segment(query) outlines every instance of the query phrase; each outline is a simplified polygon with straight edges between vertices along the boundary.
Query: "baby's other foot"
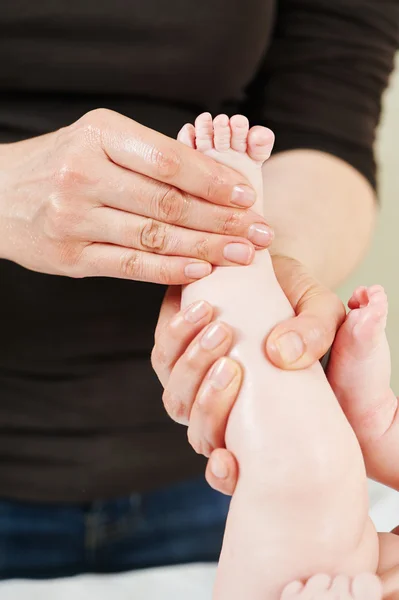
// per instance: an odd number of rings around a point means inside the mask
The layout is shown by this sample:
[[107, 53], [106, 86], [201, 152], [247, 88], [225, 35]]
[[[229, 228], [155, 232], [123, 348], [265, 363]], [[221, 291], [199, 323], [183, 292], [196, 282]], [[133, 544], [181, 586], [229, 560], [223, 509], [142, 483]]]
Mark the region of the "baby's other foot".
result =
[[304, 584], [299, 581], [294, 581], [287, 586], [282, 593], [281, 600], [381, 600], [383, 594], [381, 582], [377, 576], [370, 574], [362, 574], [352, 579], [346, 576], [342, 575], [332, 578], [329, 576], [320, 574], [311, 578]]
[[238, 171], [244, 175], [253, 186], [258, 195], [259, 201], [254, 209], [262, 213], [262, 177], [261, 166], [270, 156], [274, 141], [274, 135], [270, 130], [264, 127], [256, 126], [249, 129], [249, 123], [247, 118], [241, 115], [235, 115], [229, 119], [227, 115], [222, 114], [217, 116], [213, 119], [209, 113], [203, 113], [195, 120], [195, 126], [187, 123], [178, 134], [178, 140], [193, 148], [213, 158], [217, 161]]
[[390, 374], [391, 370], [390, 353], [385, 331], [388, 309], [387, 298], [382, 286], [373, 286], [369, 288], [363, 287], [357, 288], [348, 303], [350, 310], [344, 323], [339, 330], [333, 345], [328, 370], [328, 377], [334, 391], [361, 442], [367, 430], [371, 429], [376, 436], [385, 432], [387, 422], [392, 420], [392, 411], [396, 409], [396, 400], [390, 389]]
[[387, 297], [382, 286], [376, 285], [369, 288], [362, 287], [357, 288], [348, 302], [348, 306], [351, 310], [347, 318], [348, 323], [352, 329], [354, 339], [359, 343], [352, 346], [352, 352], [360, 358], [366, 358], [370, 353], [376, 349], [379, 343], [385, 336], [385, 329], [387, 321], [388, 307]]

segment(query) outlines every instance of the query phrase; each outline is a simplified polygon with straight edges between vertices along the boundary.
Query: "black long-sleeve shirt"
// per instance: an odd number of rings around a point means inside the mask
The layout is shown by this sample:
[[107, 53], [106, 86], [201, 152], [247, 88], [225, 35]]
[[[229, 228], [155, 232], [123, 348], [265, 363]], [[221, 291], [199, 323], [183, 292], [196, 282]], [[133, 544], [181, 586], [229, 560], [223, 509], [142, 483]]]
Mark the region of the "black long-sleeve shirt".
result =
[[[168, 0], [101, 0], [6, 0], [0, 11], [0, 142], [15, 141], [48, 132], [73, 122], [86, 111], [100, 106], [111, 108], [173, 137], [186, 121], [192, 121], [200, 111], [245, 112], [253, 123], [269, 125], [276, 133], [276, 151], [308, 147], [331, 153], [352, 164], [375, 186], [374, 137], [380, 114], [381, 95], [387, 84], [399, 38], [399, 0]], [[161, 286], [134, 282], [91, 278], [77, 280], [31, 272], [7, 261], [0, 261], [0, 496], [43, 501], [87, 501], [143, 490], [202, 472], [205, 464], [188, 446], [184, 429], [170, 421], [163, 409], [160, 388], [149, 361], [157, 315], [164, 291]]]

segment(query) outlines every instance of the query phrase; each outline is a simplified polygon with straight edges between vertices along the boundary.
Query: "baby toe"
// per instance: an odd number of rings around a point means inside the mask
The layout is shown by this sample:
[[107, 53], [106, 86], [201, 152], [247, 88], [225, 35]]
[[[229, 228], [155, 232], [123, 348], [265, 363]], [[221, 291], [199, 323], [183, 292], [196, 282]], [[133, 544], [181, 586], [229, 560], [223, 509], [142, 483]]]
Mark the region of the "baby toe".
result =
[[255, 126], [250, 129], [247, 141], [247, 150], [248, 154], [252, 160], [262, 163], [270, 157], [274, 142], [274, 135], [272, 131], [262, 126]]
[[195, 125], [195, 141], [196, 147], [200, 152], [205, 152], [213, 148], [213, 124], [212, 117], [210, 113], [203, 113], [196, 118]]
[[214, 138], [214, 146], [216, 150], [221, 151], [226, 151], [230, 149], [231, 145], [231, 135], [230, 122], [228, 116], [224, 114], [216, 116], [213, 122]]
[[247, 151], [247, 140], [249, 129], [249, 121], [245, 116], [241, 115], [235, 115], [230, 119], [231, 135], [231, 148], [236, 151], [244, 153]]

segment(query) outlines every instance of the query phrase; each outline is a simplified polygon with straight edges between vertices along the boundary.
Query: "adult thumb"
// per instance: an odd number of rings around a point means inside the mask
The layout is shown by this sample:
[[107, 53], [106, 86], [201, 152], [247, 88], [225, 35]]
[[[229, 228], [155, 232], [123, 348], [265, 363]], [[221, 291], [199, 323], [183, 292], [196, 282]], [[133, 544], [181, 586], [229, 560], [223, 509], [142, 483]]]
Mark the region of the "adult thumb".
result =
[[283, 369], [294, 370], [306, 368], [318, 361], [328, 351], [332, 344], [337, 330], [345, 318], [345, 309], [339, 298], [331, 291], [308, 274], [303, 266], [297, 263], [294, 269], [281, 268], [280, 274], [276, 268], [277, 276], [282, 287], [295, 311], [296, 316], [281, 323], [269, 334], [266, 343], [266, 352], [272, 363]]

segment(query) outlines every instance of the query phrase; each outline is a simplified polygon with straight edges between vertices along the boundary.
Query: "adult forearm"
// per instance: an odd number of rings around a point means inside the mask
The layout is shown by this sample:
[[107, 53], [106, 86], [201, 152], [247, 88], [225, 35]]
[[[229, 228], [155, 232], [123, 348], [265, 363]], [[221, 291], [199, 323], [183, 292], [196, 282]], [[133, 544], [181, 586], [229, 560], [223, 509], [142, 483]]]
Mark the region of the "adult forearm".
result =
[[362, 175], [345, 162], [322, 152], [310, 150], [295, 150], [274, 155], [264, 166], [264, 184], [265, 214], [269, 223], [275, 228], [275, 240], [272, 247], [272, 253], [285, 255], [296, 259], [306, 266], [311, 274], [329, 287], [334, 287], [341, 283], [354, 269], [368, 248], [374, 226], [376, 211], [375, 195], [370, 185]]

